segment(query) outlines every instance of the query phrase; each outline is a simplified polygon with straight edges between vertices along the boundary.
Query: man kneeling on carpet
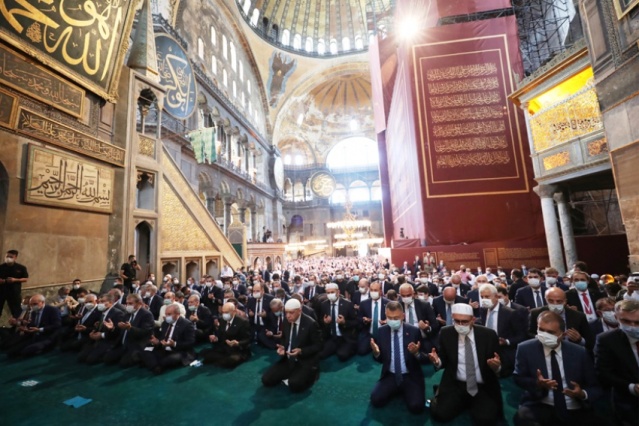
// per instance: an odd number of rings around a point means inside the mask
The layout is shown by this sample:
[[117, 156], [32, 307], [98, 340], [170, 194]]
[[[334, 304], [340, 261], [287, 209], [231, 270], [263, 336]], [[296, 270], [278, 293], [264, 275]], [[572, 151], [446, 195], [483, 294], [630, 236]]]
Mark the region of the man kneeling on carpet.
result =
[[269, 368], [262, 377], [263, 386], [272, 387], [282, 382], [287, 383], [292, 392], [301, 392], [311, 387], [319, 376], [319, 355], [322, 349], [322, 340], [321, 331], [317, 322], [302, 312], [301, 303], [296, 299], [289, 299], [285, 305], [285, 314], [287, 321], [285, 321], [282, 330], [283, 337], [281, 345], [277, 345], [277, 353], [282, 358]]
[[371, 338], [370, 343], [374, 359], [382, 364], [382, 373], [371, 394], [371, 402], [374, 407], [383, 407], [396, 395], [401, 393], [410, 412], [416, 414], [423, 411], [425, 404], [425, 381], [419, 360], [421, 356], [420, 351], [420, 344], [421, 334], [419, 328], [404, 322], [404, 312], [401, 304], [396, 301], [389, 301], [386, 305], [385, 311], [387, 324], [379, 328], [377, 341]]

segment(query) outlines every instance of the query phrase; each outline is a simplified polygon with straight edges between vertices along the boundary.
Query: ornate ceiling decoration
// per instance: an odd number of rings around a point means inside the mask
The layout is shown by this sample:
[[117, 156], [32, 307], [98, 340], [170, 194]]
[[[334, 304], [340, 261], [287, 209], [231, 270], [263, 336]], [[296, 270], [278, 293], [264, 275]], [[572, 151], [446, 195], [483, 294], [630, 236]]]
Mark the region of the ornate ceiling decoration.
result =
[[244, 19], [259, 36], [271, 44], [281, 49], [312, 57], [331, 57], [353, 53], [360, 53], [368, 48], [369, 36], [376, 32], [387, 32], [390, 26], [393, 4], [393, 0], [310, 0], [304, 1], [294, 0], [235, 0]]

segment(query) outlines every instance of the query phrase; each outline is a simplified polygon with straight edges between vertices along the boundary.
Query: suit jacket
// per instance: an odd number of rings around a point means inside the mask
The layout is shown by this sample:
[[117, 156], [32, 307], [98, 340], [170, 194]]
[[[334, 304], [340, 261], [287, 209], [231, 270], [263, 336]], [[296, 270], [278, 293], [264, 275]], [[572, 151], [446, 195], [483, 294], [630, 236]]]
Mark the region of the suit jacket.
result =
[[639, 409], [639, 398], [631, 394], [629, 390], [629, 385], [639, 383], [639, 368], [628, 338], [622, 330], [614, 330], [600, 334], [597, 338], [595, 349], [595, 368], [598, 379], [603, 386], [608, 388], [612, 388], [612, 399], [613, 403], [618, 410], [632, 410], [636, 413]]
[[[424, 333], [421, 337], [425, 338], [430, 335], [436, 335], [439, 329], [439, 324], [437, 320], [435, 315], [434, 310], [428, 302], [417, 299], [414, 299], [413, 302], [418, 322], [421, 321], [428, 322], [430, 326], [430, 330]], [[403, 302], [400, 302], [404, 308], [405, 318], [404, 322], [408, 322], [409, 313], [408, 308]]]
[[287, 322], [283, 311], [281, 316], [276, 315], [272, 311], [267, 314], [265, 321], [265, 328], [275, 334], [282, 332], [284, 322]]
[[[124, 337], [124, 331], [121, 331], [122, 338], [118, 339], [118, 344], [123, 344], [130, 348], [137, 348], [142, 349], [147, 345], [152, 334], [155, 323], [153, 316], [150, 311], [144, 308], [140, 308], [131, 322], [131, 328], [126, 333], [126, 337], [124, 342], [121, 341]], [[130, 321], [132, 314], [126, 313], [121, 321], [126, 322]]]
[[194, 324], [196, 329], [202, 330], [203, 332], [208, 333], [213, 326], [213, 316], [210, 310], [204, 305], [200, 304], [196, 311], [192, 312], [187, 308], [187, 319], [191, 317], [194, 313], [198, 317], [198, 321]]
[[[573, 288], [566, 292], [566, 300], [568, 305], [576, 307], [579, 312], [584, 312], [582, 304], [582, 296], [577, 290]], [[598, 300], [606, 296], [606, 294], [598, 291], [594, 291], [588, 290], [589, 295], [592, 302], [592, 312], [595, 313], [596, 309], [595, 305]]]
[[[50, 338], [61, 326], [61, 317], [59, 309], [45, 304], [43, 307], [41, 312], [31, 312], [31, 318], [28, 327], [39, 327], [41, 331], [32, 335], [33, 338], [42, 339]], [[38, 316], [41, 318], [38, 324]]]
[[[589, 325], [586, 316], [581, 312], [566, 307], [564, 310], [564, 316], [567, 329], [573, 328], [580, 333], [585, 342], [586, 349], [592, 352], [595, 342], [595, 338]], [[534, 338], [537, 333], [537, 319], [540, 313], [549, 309], [546, 305], [542, 308], [533, 309], [530, 313], [529, 328], [528, 333], [530, 338]]]
[[[493, 358], [499, 347], [497, 334], [492, 330], [480, 325], [473, 326], [479, 368], [483, 379], [486, 391], [490, 394], [492, 399], [497, 402], [500, 409], [503, 409], [501, 389], [497, 374], [488, 366], [487, 360]], [[438, 393], [449, 392], [457, 386], [458, 348], [458, 334], [453, 326], [447, 326], [440, 329], [440, 349], [438, 354], [442, 364], [440, 368], [444, 368], [444, 372], [439, 386]]]
[[100, 319], [101, 313], [95, 308], [89, 312], [84, 322], [82, 322], [83, 314], [81, 318], [77, 320], [77, 325], [84, 325], [86, 328], [86, 330], [79, 332], [74, 332], [73, 338], [77, 339], [79, 335], [81, 340], [86, 341], [89, 335], [95, 329], [95, 325]]
[[[171, 351], [180, 353], [183, 365], [189, 365], [195, 358], [195, 354], [193, 348], [195, 341], [195, 333], [190, 321], [180, 316], [174, 325], [175, 325], [171, 339], [176, 343], [176, 346], [171, 348]], [[166, 339], [167, 333], [170, 326], [165, 320], [159, 329], [155, 329], [155, 337], [161, 341]], [[154, 350], [166, 350], [160, 346], [156, 346]]]
[[[444, 301], [443, 294], [433, 299], [432, 303], [432, 307], [434, 312], [435, 317], [440, 316], [445, 320], [446, 318], [446, 302]], [[468, 299], [456, 295], [454, 303], [468, 303]]]
[[[297, 357], [296, 361], [302, 365], [306, 366], [319, 367], [319, 354], [323, 348], [322, 333], [318, 323], [305, 314], [301, 314], [300, 318], [300, 322], [297, 333], [297, 345], [292, 345], [291, 349], [300, 348], [302, 353]], [[292, 325], [287, 321], [283, 321], [283, 331], [282, 346], [288, 351]], [[287, 358], [284, 356], [280, 362], [286, 362]]]
[[[356, 314], [352, 303], [344, 298], [339, 298], [336, 302], [338, 305], [337, 314], [343, 316], [345, 320], [345, 324], [338, 325], [340, 332], [345, 339], [352, 340], [356, 338], [357, 325], [358, 325]], [[323, 326], [324, 338], [326, 340], [330, 339], [331, 335], [331, 330], [333, 326], [333, 322], [327, 324], [323, 322], [324, 316], [331, 316], [331, 302], [327, 300], [321, 303], [321, 312], [319, 320]]]
[[[274, 297], [269, 294], [263, 294], [261, 300], [262, 304], [261, 309], [267, 312], [267, 316], [270, 311], [270, 303]], [[256, 312], [257, 301], [254, 297], [250, 297], [247, 302], [246, 307], [246, 312], [253, 311], [257, 316], [260, 312]], [[251, 326], [255, 326], [255, 318], [247, 317], [250, 322]]]
[[[237, 354], [241, 355], [243, 359], [247, 359], [251, 356], [250, 347], [250, 342], [251, 338], [250, 331], [250, 326], [248, 320], [240, 317], [236, 315], [231, 321], [228, 331], [226, 330], [227, 322], [221, 317], [219, 321], [219, 326], [215, 332], [218, 340], [214, 347], [218, 351], [229, 354]], [[226, 340], [237, 340], [239, 345], [235, 347], [231, 347], [226, 344]]]
[[[537, 296], [533, 293], [533, 290], [529, 285], [518, 290], [515, 295], [514, 302], [518, 304], [526, 307], [530, 309], [536, 309], [535, 297]], [[543, 306], [547, 306], [547, 303], [544, 296], [546, 289], [543, 285], [538, 288]]]
[[[364, 324], [364, 318], [373, 319], [373, 300], [370, 298], [361, 303], [357, 314], [359, 327], [362, 333], [368, 334], [370, 329], [370, 324]], [[386, 320], [385, 309], [387, 302], [388, 304], [388, 299], [381, 297], [379, 298], [381, 305], [379, 310], [378, 315], [379, 320]], [[381, 328], [381, 324], [379, 327]]]
[[[551, 374], [547, 367], [543, 345], [536, 339], [532, 339], [520, 344], [517, 350], [515, 371], [513, 376], [516, 384], [525, 391], [522, 400], [522, 404], [537, 402], [548, 395], [549, 390], [543, 390], [537, 386], [537, 370], [540, 370], [544, 378], [550, 378]], [[561, 345], [563, 367], [566, 383], [572, 388], [571, 381], [578, 383], [588, 396], [588, 400], [581, 403], [584, 409], [603, 394], [597, 382], [594, 368], [591, 358], [583, 347], [564, 340]]]
[[[325, 293], [325, 288], [317, 285], [316, 285], [312, 288], [314, 288], [314, 296]], [[311, 300], [310, 293], [311, 287], [309, 286], [304, 289], [304, 295], [303, 295], [305, 300]]]
[[[357, 290], [352, 294], [351, 301], [353, 304], [359, 306], [362, 302], [362, 294]], [[368, 294], [368, 298], [370, 299], [370, 294]]]
[[152, 314], [155, 320], [159, 319], [160, 310], [163, 305], [164, 302], [162, 297], [161, 297], [156, 294], [150, 299], [144, 299], [145, 304], [148, 305], [148, 309]]
[[[404, 322], [402, 331], [403, 335], [403, 352], [405, 364], [409, 375], [414, 375], [418, 377], [420, 385], [425, 386], [424, 375], [420, 364], [417, 358], [408, 351], [408, 346], [411, 342], [416, 343], [421, 340], [421, 334], [419, 328], [411, 325]], [[382, 364], [381, 378], [391, 373], [390, 368], [392, 357], [391, 347], [392, 331], [388, 324], [379, 328], [379, 336], [376, 342], [380, 351], [380, 355], [374, 359]]]
[[[497, 322], [497, 335], [501, 338], [508, 339], [509, 345], [500, 345], [498, 352], [502, 361], [504, 373], [510, 374], [514, 365], [516, 351], [519, 344], [528, 338], [526, 332], [527, 318], [522, 317], [519, 313], [512, 309], [502, 305], [499, 308]], [[481, 308], [480, 324], [487, 326], [487, 314], [488, 310]]]
[[383, 296], [385, 296], [389, 290], [393, 290], [397, 291], [397, 286], [393, 284], [389, 281], [387, 280], [383, 280], [385, 281], [381, 281], [381, 291]]
[[[103, 318], [104, 312], [100, 312], [100, 316], [97, 322], [94, 327], [96, 331], [105, 333], [105, 339], [111, 342], [109, 343], [114, 345], [121, 336], [120, 331], [121, 331], [117, 326], [118, 323], [124, 320], [124, 314], [113, 306], [109, 309], [105, 318]], [[114, 327], [110, 330], [105, 327], [103, 323], [109, 320], [113, 323]]]
[[[471, 285], [463, 283], [461, 283], [459, 289], [460, 295], [465, 298], [467, 297], [467, 293], [472, 289]], [[451, 283], [449, 283], [442, 287], [442, 291], [447, 287], [453, 287]]]
[[522, 279], [518, 279], [518, 280], [514, 282], [510, 285], [509, 292], [509, 299], [514, 302], [516, 295], [517, 291], [522, 288], [526, 287], [529, 285]]

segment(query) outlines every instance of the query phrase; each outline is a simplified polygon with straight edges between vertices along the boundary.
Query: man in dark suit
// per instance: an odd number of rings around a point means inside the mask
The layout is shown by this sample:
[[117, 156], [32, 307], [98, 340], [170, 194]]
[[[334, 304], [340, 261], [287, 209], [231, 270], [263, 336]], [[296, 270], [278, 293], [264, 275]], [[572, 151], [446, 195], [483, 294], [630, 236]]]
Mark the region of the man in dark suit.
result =
[[81, 309], [78, 312], [76, 323], [73, 329], [73, 333], [70, 335], [60, 343], [60, 347], [61, 351], [78, 351], [90, 341], [89, 336], [90, 333], [93, 329], [94, 324], [99, 321], [101, 314], [97, 309], [97, 296], [93, 294], [87, 294], [84, 298], [84, 302]]
[[559, 314], [546, 310], [537, 317], [537, 339], [532, 339], [520, 344], [517, 350], [514, 377], [515, 383], [525, 391], [515, 419], [515, 425], [597, 425], [602, 424], [602, 419], [598, 418], [590, 405], [601, 396], [602, 392], [597, 382], [591, 358], [583, 347], [563, 340], [562, 336], [566, 325]]
[[270, 302], [273, 298], [273, 296], [262, 291], [262, 285], [259, 283], [254, 283], [252, 293], [253, 297], [248, 299], [246, 308], [248, 312], [248, 318], [250, 323], [252, 340], [256, 339], [258, 333], [265, 327], [265, 319], [270, 309]]
[[307, 286], [304, 290], [304, 303], [308, 304], [316, 295], [324, 293], [325, 291], [324, 287], [318, 286], [315, 281], [309, 281]]
[[346, 361], [355, 354], [357, 347], [357, 319], [353, 305], [350, 301], [340, 297], [340, 291], [336, 283], [330, 283], [326, 287], [327, 300], [322, 303], [320, 316], [323, 326], [324, 347], [321, 353], [321, 359], [324, 359], [336, 353], [340, 361]]
[[403, 322], [405, 316], [401, 303], [394, 301], [389, 301], [385, 309], [387, 324], [380, 328], [378, 338], [369, 340], [374, 359], [382, 364], [381, 376], [371, 393], [371, 404], [375, 407], [383, 407], [396, 395], [401, 393], [409, 411], [414, 414], [422, 413], [425, 405], [425, 382], [423, 372], [419, 363], [421, 334], [419, 328]]
[[598, 300], [595, 305], [598, 318], [595, 322], [589, 322], [589, 325], [595, 338], [600, 334], [607, 331], [617, 330], [619, 327], [619, 323], [615, 315], [614, 309], [615, 303], [614, 299], [605, 297]]
[[585, 346], [588, 351], [592, 351], [595, 341], [594, 336], [585, 315], [581, 312], [566, 307], [566, 296], [564, 291], [557, 287], [549, 289], [546, 293], [546, 298], [548, 305], [541, 308], [533, 309], [530, 313], [529, 327], [528, 331], [529, 337], [533, 338], [536, 336], [537, 324], [537, 318], [541, 312], [551, 310], [559, 314], [565, 322], [566, 326], [565, 339], [580, 345]]
[[502, 367], [500, 373], [500, 377], [506, 377], [510, 375], [514, 368], [517, 345], [526, 339], [526, 329], [527, 323], [524, 318], [513, 310], [499, 303], [497, 295], [497, 289], [491, 284], [481, 284], [479, 290], [481, 301], [481, 324], [493, 330], [497, 333], [499, 340], [499, 348], [497, 352], [502, 362]]
[[567, 304], [572, 307], [576, 307], [577, 310], [585, 314], [589, 322], [593, 322], [597, 320], [596, 307], [596, 302], [600, 299], [607, 296], [604, 292], [600, 291], [597, 287], [589, 288], [589, 282], [590, 278], [587, 273], [579, 271], [575, 271], [572, 276], [574, 288], [567, 291], [566, 294]]
[[[317, 315], [314, 309], [310, 306], [304, 304], [303, 301], [303, 295], [298, 293], [293, 293], [290, 298], [294, 298], [301, 302], [302, 304], [302, 313], [309, 316], [314, 320], [317, 321]], [[281, 301], [285, 304], [288, 299], [284, 299], [286, 300]]]
[[436, 346], [436, 338], [439, 328], [433, 308], [426, 302], [415, 298], [415, 291], [411, 284], [406, 283], [400, 286], [399, 291], [402, 305], [405, 316], [405, 322], [419, 328], [421, 336], [421, 347], [423, 351], [430, 352], [431, 349]]
[[51, 349], [56, 343], [55, 337], [56, 333], [61, 327], [61, 320], [60, 309], [46, 304], [43, 294], [35, 294], [30, 298], [29, 303], [31, 310], [31, 315], [29, 323], [25, 325], [18, 326], [18, 331], [23, 334], [15, 340], [7, 351], [8, 357], [27, 356], [31, 356], [40, 354], [46, 350]]
[[322, 348], [322, 336], [318, 323], [311, 318], [302, 314], [301, 303], [295, 299], [291, 299], [285, 305], [286, 320], [283, 327], [283, 344], [277, 346], [277, 353], [281, 358], [262, 375], [262, 384], [267, 387], [272, 387], [284, 381], [292, 392], [301, 392], [311, 387], [319, 376], [319, 354]]
[[397, 291], [397, 286], [387, 279], [382, 279], [380, 280], [382, 296], [386, 296], [387, 292], [391, 290]]
[[222, 306], [222, 317], [219, 321], [219, 325], [209, 337], [209, 341], [213, 344], [213, 348], [201, 350], [200, 355], [204, 363], [217, 365], [223, 368], [233, 369], [250, 358], [251, 354], [250, 347], [250, 326], [247, 320], [237, 315], [237, 309], [234, 303], [228, 302]]
[[462, 278], [460, 274], [455, 274], [451, 276], [450, 282], [443, 287], [444, 289], [450, 287], [454, 288], [456, 292], [457, 296], [466, 297], [467, 293], [471, 290], [470, 284], [462, 283]]
[[258, 343], [265, 347], [273, 350], [276, 349], [278, 344], [281, 344], [282, 340], [282, 336], [284, 309], [284, 303], [278, 298], [274, 298], [270, 303], [270, 310], [265, 321], [265, 326], [257, 335]]
[[[521, 270], [517, 269], [513, 269], [511, 272], [511, 283], [509, 289], [509, 298], [511, 301], [515, 301], [517, 291], [522, 288], [526, 287], [527, 285], [526, 281], [523, 280], [524, 275]], [[505, 278], [505, 273], [504, 276]]]
[[193, 323], [196, 342], [203, 342], [207, 340], [214, 323], [213, 316], [209, 309], [207, 307], [200, 303], [200, 295], [194, 294], [188, 298], [188, 308], [187, 317]]
[[112, 347], [104, 354], [104, 362], [107, 364], [118, 364], [125, 369], [138, 363], [140, 359], [140, 354], [148, 344], [149, 340], [152, 335], [155, 322], [150, 311], [144, 308], [144, 303], [139, 294], [128, 294], [126, 302], [126, 313], [120, 322], [117, 323], [117, 328], [120, 329], [119, 336]]
[[522, 305], [530, 309], [540, 308], [546, 305], [544, 295], [546, 291], [546, 287], [541, 284], [541, 272], [537, 269], [533, 268], [529, 270], [527, 279], [528, 281], [528, 285], [523, 287], [516, 291], [514, 299], [515, 303]]
[[108, 293], [101, 296], [96, 309], [101, 314], [99, 319], [89, 334], [90, 341], [81, 351], [78, 358], [79, 361], [92, 365], [102, 362], [105, 354], [115, 343], [119, 336], [120, 329], [116, 327], [117, 323], [121, 322], [124, 316], [121, 311], [113, 307], [115, 299], [114, 295]]
[[437, 285], [432, 282], [429, 281], [428, 276], [428, 272], [424, 271], [420, 272], [419, 277], [416, 281], [416, 286], [423, 285], [427, 286], [429, 291], [429, 294], [433, 297], [437, 297], [439, 294], [439, 289]]
[[160, 374], [167, 369], [181, 365], [185, 366], [190, 364], [195, 358], [193, 347], [195, 343], [195, 335], [193, 327], [190, 321], [180, 316], [180, 310], [177, 304], [171, 304], [166, 307], [166, 312], [165, 320], [160, 329], [156, 329], [155, 334], [151, 337], [150, 342], [152, 350], [145, 349], [141, 354], [141, 358], [144, 365], [155, 374]]
[[379, 281], [375, 281], [370, 286], [370, 298], [364, 301], [360, 306], [358, 313], [358, 322], [360, 331], [358, 336], [357, 353], [363, 356], [371, 352], [370, 338], [377, 339], [380, 327], [386, 323], [386, 315], [385, 310], [388, 299], [381, 296], [381, 285]]
[[433, 310], [440, 327], [453, 324], [452, 313], [452, 305], [459, 303], [467, 303], [467, 299], [457, 295], [456, 290], [452, 287], [443, 288], [442, 295], [434, 298], [432, 304]]
[[514, 310], [523, 319], [525, 324], [528, 324], [529, 312], [528, 308], [521, 305], [515, 303], [510, 300], [509, 296], [508, 289], [502, 286], [497, 286], [498, 297], [499, 301], [502, 305], [510, 308]]
[[624, 300], [616, 303], [615, 308], [616, 317], [620, 325], [618, 330], [609, 331], [598, 336], [595, 351], [595, 367], [598, 379], [603, 386], [612, 389], [612, 395], [613, 410], [619, 423], [625, 426], [636, 425], [639, 418], [639, 300]]
[[160, 311], [162, 307], [164, 302], [163, 298], [157, 295], [157, 287], [153, 284], [148, 284], [144, 285], [143, 300], [146, 306], [145, 306], [153, 315], [156, 321], [159, 317]]
[[472, 307], [466, 304], [454, 304], [452, 310], [454, 327], [445, 327], [440, 330], [440, 351], [432, 350], [428, 357], [435, 367], [444, 371], [439, 387], [431, 404], [431, 413], [434, 420], [445, 422], [451, 421], [467, 408], [474, 424], [481, 425], [495, 425], [503, 416], [502, 396], [498, 376], [502, 364], [498, 355], [499, 342], [497, 334], [491, 329], [474, 324], [475, 320]]
[[370, 298], [369, 289], [369, 280], [362, 278], [357, 282], [357, 286], [350, 299], [354, 306], [356, 313], [361, 303]]

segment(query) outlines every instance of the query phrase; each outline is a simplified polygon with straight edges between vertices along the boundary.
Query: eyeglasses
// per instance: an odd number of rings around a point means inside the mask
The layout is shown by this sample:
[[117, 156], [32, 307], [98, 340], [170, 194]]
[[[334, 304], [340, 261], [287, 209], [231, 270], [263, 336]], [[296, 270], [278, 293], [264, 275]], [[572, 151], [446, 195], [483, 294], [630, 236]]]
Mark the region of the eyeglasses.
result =
[[463, 326], [470, 325], [470, 322], [471, 324], [472, 320], [459, 320], [453, 319], [454, 324], [457, 325]]

